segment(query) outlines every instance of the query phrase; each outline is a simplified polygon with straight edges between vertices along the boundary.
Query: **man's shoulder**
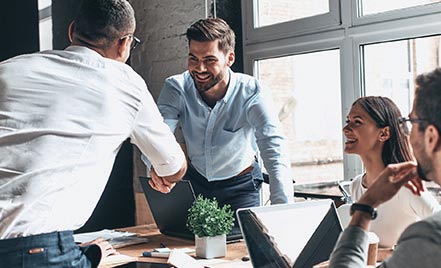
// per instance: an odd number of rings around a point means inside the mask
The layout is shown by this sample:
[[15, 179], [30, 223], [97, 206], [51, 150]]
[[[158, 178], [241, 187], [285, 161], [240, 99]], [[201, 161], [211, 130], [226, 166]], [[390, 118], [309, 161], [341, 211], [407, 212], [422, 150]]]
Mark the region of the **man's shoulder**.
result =
[[437, 243], [441, 244], [441, 212], [436, 212], [431, 216], [423, 220], [417, 222], [411, 225], [404, 231], [402, 236], [399, 240], [407, 239], [415, 237], [420, 237], [418, 238], [427, 237], [437, 241]]
[[240, 92], [240, 95], [247, 98], [261, 96], [264, 92], [264, 90], [262, 90], [262, 87], [259, 82], [255, 77], [245, 74], [232, 72], [232, 78], [230, 82], [230, 83], [234, 84], [231, 86], [234, 87], [237, 92]]
[[183, 89], [186, 87], [192, 86], [192, 84], [193, 82], [190, 74], [189, 71], [185, 71], [185, 72], [178, 74], [177, 74], [170, 76], [165, 79], [165, 84], [168, 88], [169, 87], [177, 89]]
[[245, 85], [251, 87], [256, 88], [260, 88], [260, 86], [258, 80], [254, 77], [247, 74], [241, 73], [232, 72], [232, 76], [233, 76], [236, 82], [236, 83]]

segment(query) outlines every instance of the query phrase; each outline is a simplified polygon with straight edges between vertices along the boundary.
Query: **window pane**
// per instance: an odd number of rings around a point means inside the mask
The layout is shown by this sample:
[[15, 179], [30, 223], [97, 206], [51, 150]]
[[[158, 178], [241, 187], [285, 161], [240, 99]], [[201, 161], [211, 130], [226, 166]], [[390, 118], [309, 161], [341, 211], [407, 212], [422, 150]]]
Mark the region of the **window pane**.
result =
[[39, 16], [39, 37], [40, 49], [41, 51], [46, 50], [52, 49], [52, 27], [51, 6], [52, 0], [38, 0]]
[[386, 96], [392, 99], [400, 108], [403, 115], [407, 115], [410, 111], [412, 106], [414, 89], [413, 83], [416, 76], [421, 73], [429, 71], [439, 66], [440, 40], [439, 36], [428, 37], [390, 42], [363, 46], [364, 56], [365, 83], [366, 95], [377, 95]]
[[39, 25], [40, 37], [40, 51], [52, 49], [52, 19], [51, 17], [40, 21]]
[[38, 6], [39, 10], [42, 10], [43, 9], [51, 6], [52, 0], [38, 0]]
[[343, 179], [341, 107], [341, 97], [339, 51], [335, 50], [261, 60], [258, 61], [258, 78], [266, 89], [270, 90], [276, 106], [279, 110], [279, 114], [287, 140], [287, 145], [291, 161], [292, 172], [296, 185], [317, 183], [332, 182]]
[[434, 3], [441, 2], [441, 0], [397, 0], [393, 1], [387, 0], [389, 1], [381, 0], [360, 0], [361, 4], [361, 15], [367, 15], [371, 14], [384, 12], [393, 10], [406, 8], [423, 5]]
[[316, 15], [328, 13], [329, 11], [329, 0], [316, 0], [312, 1], [296, 0], [256, 0], [257, 4], [257, 10], [258, 14], [256, 14], [257, 19], [255, 27], [261, 27], [293, 20], [309, 17]]

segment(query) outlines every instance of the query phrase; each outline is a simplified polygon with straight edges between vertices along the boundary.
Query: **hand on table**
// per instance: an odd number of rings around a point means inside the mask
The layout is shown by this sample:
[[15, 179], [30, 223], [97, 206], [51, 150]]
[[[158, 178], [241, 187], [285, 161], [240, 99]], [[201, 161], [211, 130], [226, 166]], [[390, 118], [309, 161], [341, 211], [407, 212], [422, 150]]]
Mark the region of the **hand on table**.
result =
[[99, 246], [101, 250], [102, 256], [102, 258], [112, 255], [119, 254], [108, 241], [103, 239], [104, 238], [98, 238], [91, 241], [80, 244], [80, 246], [87, 246], [93, 244], [95, 244]]

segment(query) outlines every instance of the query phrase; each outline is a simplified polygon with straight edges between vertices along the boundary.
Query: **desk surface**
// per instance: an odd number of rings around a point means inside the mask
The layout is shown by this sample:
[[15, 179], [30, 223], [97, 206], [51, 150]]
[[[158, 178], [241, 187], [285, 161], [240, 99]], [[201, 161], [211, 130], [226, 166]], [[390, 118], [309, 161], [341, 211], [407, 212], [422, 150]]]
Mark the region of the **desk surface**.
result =
[[[194, 241], [172, 237], [161, 234], [155, 225], [144, 225], [126, 228], [122, 230], [136, 233], [143, 237], [147, 237], [150, 242], [130, 246], [117, 249], [119, 253], [137, 258], [138, 261], [145, 262], [166, 262], [166, 259], [160, 258], [156, 258], [142, 257], [142, 253], [145, 251], [149, 251], [160, 247], [161, 243], [171, 249], [178, 248], [194, 248]], [[223, 260], [236, 261], [234, 267], [242, 267], [247, 268], [252, 267], [250, 261], [245, 262], [241, 261], [242, 257], [248, 254], [244, 240], [239, 242], [231, 243], [227, 244], [227, 253], [226, 257], [222, 258]], [[192, 254], [193, 258], [194, 254]]]

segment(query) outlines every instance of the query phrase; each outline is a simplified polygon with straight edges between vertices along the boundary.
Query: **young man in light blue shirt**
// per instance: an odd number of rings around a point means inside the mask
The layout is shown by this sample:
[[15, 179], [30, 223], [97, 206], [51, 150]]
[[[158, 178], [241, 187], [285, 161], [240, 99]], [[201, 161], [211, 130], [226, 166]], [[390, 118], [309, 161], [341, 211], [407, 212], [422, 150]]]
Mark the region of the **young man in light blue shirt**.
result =
[[[179, 124], [182, 129], [188, 159], [190, 164], [185, 178], [191, 181], [196, 194], [201, 194], [207, 197], [216, 197], [220, 204], [230, 204], [233, 210], [243, 207], [258, 206], [260, 202], [260, 191], [262, 180], [262, 173], [257, 162], [256, 144], [269, 177], [270, 187], [270, 199], [272, 204], [289, 203], [293, 198], [293, 184], [291, 174], [290, 162], [285, 151], [283, 133], [276, 113], [268, 95], [255, 78], [244, 74], [234, 73], [230, 68], [235, 59], [235, 34], [226, 22], [218, 18], [200, 19], [188, 28], [186, 35], [189, 43], [188, 71], [167, 78], [158, 100], [159, 110], [173, 132]], [[156, 179], [153, 172], [152, 187], [162, 182]]]

